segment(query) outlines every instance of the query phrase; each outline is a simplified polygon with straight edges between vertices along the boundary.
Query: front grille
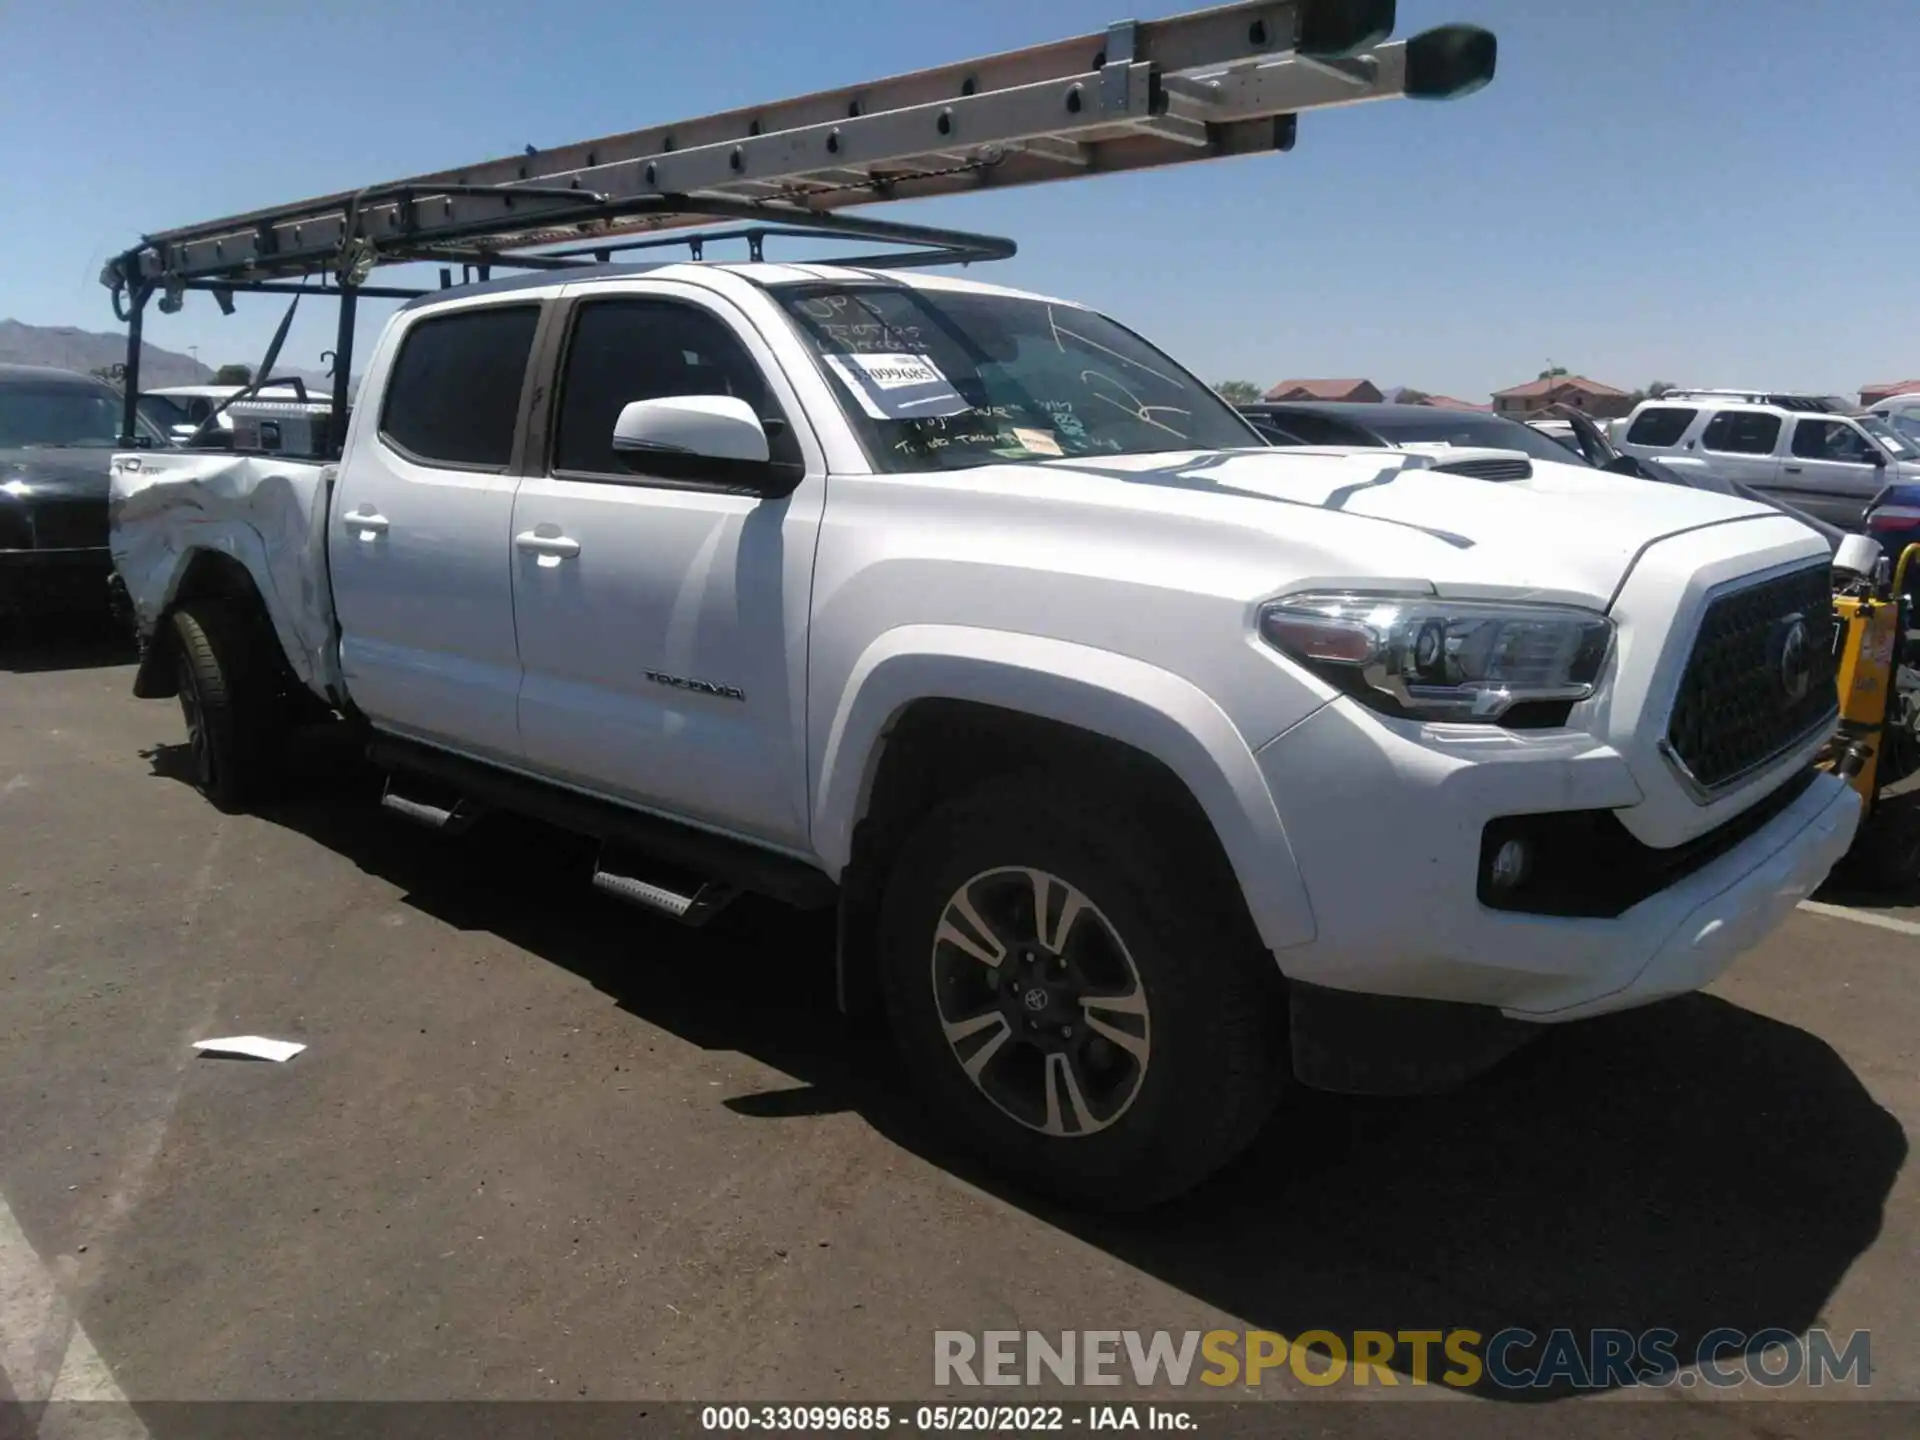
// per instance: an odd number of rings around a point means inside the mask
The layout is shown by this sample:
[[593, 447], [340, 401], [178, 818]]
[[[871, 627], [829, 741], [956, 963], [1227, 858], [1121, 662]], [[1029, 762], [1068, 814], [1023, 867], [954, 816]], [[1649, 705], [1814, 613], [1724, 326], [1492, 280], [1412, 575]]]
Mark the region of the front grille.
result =
[[1524, 459], [1493, 459], [1489, 458], [1442, 463], [1431, 467], [1437, 471], [1493, 481], [1512, 481], [1532, 478], [1531, 462]]
[[35, 500], [30, 511], [37, 549], [105, 547], [108, 543], [108, 508], [103, 500]]
[[[1824, 563], [1720, 595], [1708, 605], [1678, 690], [1666, 735], [1666, 747], [1696, 788], [1710, 793], [1761, 767], [1830, 722], [1838, 709], [1830, 571]], [[1803, 673], [1792, 652], [1799, 647], [1807, 682], [1800, 694], [1789, 682]]]

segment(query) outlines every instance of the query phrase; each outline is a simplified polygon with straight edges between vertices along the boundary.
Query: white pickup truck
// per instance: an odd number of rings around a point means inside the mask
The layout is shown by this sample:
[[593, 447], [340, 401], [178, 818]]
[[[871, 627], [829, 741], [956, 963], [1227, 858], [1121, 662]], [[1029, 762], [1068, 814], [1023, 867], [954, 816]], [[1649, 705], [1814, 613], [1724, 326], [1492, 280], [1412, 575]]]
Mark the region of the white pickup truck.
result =
[[372, 352], [337, 467], [245, 455], [143, 451], [115, 457], [113, 550], [147, 642], [136, 693], [180, 697], [205, 791], [223, 805], [264, 793], [291, 698], [363, 725], [396, 809], [439, 824], [491, 807], [532, 812], [603, 840], [599, 884], [653, 909], [696, 922], [742, 890], [839, 910], [842, 1001], [882, 1013], [941, 1122], [1020, 1180], [1087, 1203], [1140, 1206], [1194, 1184], [1250, 1141], [1289, 1081], [1391, 1094], [1456, 1082], [1546, 1026], [1702, 987], [1782, 920], [1850, 844], [1856, 794], [1809, 763], [1835, 727], [1827, 544], [1797, 521], [1745, 500], [1557, 466], [1501, 481], [1442, 471], [1428, 455], [1270, 449], [1207, 386], [1116, 322], [1073, 304], [956, 279], [810, 265], [668, 263], [497, 281], [415, 299], [393, 317]]

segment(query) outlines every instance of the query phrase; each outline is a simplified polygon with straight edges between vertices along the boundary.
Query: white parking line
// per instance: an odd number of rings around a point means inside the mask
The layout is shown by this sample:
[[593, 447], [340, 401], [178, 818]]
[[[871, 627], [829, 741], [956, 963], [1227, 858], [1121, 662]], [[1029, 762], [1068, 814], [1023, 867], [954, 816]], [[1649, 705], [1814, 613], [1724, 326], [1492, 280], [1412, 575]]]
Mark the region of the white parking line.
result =
[[1860, 910], [1813, 901], [1801, 901], [1798, 908], [1821, 915], [1914, 936], [1920, 936], [1920, 923]]
[[101, 1402], [117, 1407], [110, 1417], [94, 1411], [87, 1432], [142, 1438], [147, 1433], [60, 1291], [54, 1275], [28, 1241], [4, 1199], [0, 1197], [0, 1364], [8, 1391], [16, 1403]]
[[53, 1276], [31, 1247], [4, 1201], [0, 1198], [0, 1370], [5, 1372], [11, 1393], [17, 1400], [31, 1402], [46, 1399], [65, 1353], [67, 1313]]

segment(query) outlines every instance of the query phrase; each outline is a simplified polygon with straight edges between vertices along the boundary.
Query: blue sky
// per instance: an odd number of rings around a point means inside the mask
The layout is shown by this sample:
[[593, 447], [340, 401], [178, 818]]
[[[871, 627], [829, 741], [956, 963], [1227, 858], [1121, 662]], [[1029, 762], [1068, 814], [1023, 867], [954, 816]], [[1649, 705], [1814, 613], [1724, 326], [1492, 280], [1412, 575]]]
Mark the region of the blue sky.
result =
[[[1908, 151], [1920, 105], [1920, 11], [1899, 0], [1401, 0], [1399, 34], [1466, 19], [1501, 36], [1500, 77], [1459, 104], [1386, 103], [1305, 116], [1294, 153], [896, 207], [887, 214], [1013, 234], [1022, 252], [991, 278], [1083, 300], [1140, 329], [1209, 379], [1361, 376], [1479, 399], [1554, 362], [1629, 389], [1652, 380], [1850, 390], [1865, 381], [1920, 376], [1920, 186]], [[299, 5], [236, 0], [0, 2], [0, 132], [10, 143], [0, 174], [0, 318], [112, 329], [98, 266], [142, 232], [480, 159], [766, 101], [1104, 28], [1111, 20], [1177, 13], [1182, 0], [969, 0], [942, 6], [891, 0], [587, 0], [541, 6], [521, 0], [315, 0]], [[152, 318], [149, 339], [213, 363], [256, 360], [279, 315], [277, 301], [246, 297], [232, 319], [195, 296], [180, 316]], [[316, 369], [332, 324], [319, 305], [296, 326], [286, 361]]]

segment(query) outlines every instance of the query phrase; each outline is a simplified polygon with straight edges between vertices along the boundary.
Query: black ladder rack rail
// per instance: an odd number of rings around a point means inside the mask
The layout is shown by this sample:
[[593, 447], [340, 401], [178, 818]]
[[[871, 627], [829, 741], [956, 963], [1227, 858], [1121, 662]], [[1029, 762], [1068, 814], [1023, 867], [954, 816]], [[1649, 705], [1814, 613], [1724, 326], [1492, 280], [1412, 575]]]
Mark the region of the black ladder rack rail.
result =
[[[337, 296], [342, 302], [335, 399], [344, 408], [355, 298], [421, 293], [365, 283], [378, 266], [407, 263], [545, 269], [597, 263], [655, 242], [659, 234], [728, 220], [761, 222], [726, 236], [746, 239], [756, 259], [766, 238], [803, 235], [884, 243], [887, 253], [840, 260], [869, 267], [963, 263], [1012, 255], [1011, 240], [836, 214], [844, 208], [1292, 149], [1299, 113], [1391, 98], [1453, 99], [1473, 92], [1493, 78], [1497, 43], [1487, 30], [1452, 24], [1391, 44], [1395, 0], [1244, 0], [1163, 20], [1114, 24], [1105, 31], [777, 103], [557, 147], [154, 233], [106, 264], [101, 277], [129, 328], [128, 441], [144, 306], [158, 292], [163, 313], [178, 310], [187, 290], [212, 290], [225, 310], [236, 290]], [[709, 237], [684, 236], [697, 257]]]

